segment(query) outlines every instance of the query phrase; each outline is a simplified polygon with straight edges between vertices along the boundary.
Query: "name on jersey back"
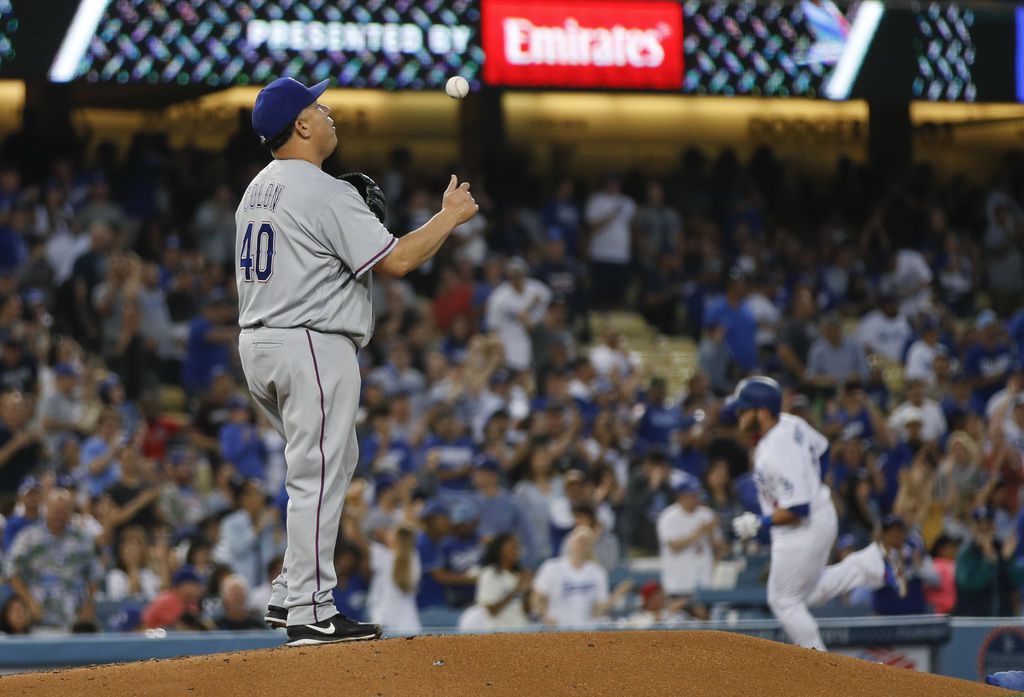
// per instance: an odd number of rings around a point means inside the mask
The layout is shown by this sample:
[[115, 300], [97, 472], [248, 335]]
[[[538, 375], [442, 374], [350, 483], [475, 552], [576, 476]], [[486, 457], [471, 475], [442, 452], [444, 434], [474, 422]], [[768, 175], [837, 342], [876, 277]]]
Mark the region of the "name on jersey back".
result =
[[276, 207], [285, 187], [275, 182], [262, 181], [252, 184], [246, 193], [245, 200], [245, 210], [261, 208], [271, 211], [276, 210]]

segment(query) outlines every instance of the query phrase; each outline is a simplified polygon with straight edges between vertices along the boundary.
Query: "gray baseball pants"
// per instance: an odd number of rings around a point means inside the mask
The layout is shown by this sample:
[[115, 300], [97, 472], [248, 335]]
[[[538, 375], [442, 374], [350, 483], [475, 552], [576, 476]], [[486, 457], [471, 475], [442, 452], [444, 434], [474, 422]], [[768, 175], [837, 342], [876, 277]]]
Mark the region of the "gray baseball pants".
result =
[[334, 564], [334, 553], [346, 491], [359, 459], [355, 426], [360, 390], [360, 376], [354, 342], [345, 335], [320, 333], [300, 328], [284, 329], [258, 328], [242, 330], [239, 339], [239, 352], [248, 387], [256, 403], [286, 441], [287, 546], [281, 575], [273, 583], [270, 603], [288, 609], [288, 626], [316, 623], [338, 614], [331, 594], [337, 582]]

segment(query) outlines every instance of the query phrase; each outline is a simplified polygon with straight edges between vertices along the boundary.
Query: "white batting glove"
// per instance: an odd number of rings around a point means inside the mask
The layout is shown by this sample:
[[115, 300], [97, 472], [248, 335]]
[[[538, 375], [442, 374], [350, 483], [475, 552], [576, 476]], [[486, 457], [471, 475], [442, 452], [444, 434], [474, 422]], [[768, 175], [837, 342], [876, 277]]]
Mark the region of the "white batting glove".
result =
[[741, 540], [747, 540], [756, 536], [762, 524], [761, 517], [752, 512], [746, 512], [732, 520], [732, 528], [735, 535]]

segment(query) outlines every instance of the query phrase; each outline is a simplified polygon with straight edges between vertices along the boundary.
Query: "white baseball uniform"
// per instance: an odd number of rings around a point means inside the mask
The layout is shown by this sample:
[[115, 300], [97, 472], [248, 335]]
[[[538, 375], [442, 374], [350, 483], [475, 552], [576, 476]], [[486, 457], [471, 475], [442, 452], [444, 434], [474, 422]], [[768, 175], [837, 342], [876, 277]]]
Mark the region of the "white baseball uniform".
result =
[[884, 583], [884, 564], [882, 552], [876, 543], [849, 556], [840, 563], [825, 567], [837, 534], [837, 516], [828, 486], [821, 480], [821, 458], [828, 449], [828, 440], [800, 417], [783, 413], [778, 422], [761, 439], [754, 452], [754, 476], [763, 515], [769, 515], [777, 508], [808, 507], [808, 513], [799, 524], [774, 526], [771, 530], [771, 564], [767, 589], [769, 606], [792, 641], [800, 646], [825, 650], [817, 624], [807, 607], [825, 602], [856, 587], [878, 587]]
[[288, 609], [288, 626], [320, 622], [338, 614], [331, 595], [337, 581], [333, 561], [344, 495], [358, 461], [355, 421], [360, 391], [360, 373], [355, 353], [369, 341], [373, 330], [370, 269], [396, 247], [397, 241], [375, 217], [351, 184], [334, 178], [307, 161], [291, 159], [271, 161], [250, 183], [236, 211], [236, 277], [239, 299], [239, 352], [248, 387], [260, 409], [286, 440], [287, 546], [282, 574], [273, 582], [270, 604]]

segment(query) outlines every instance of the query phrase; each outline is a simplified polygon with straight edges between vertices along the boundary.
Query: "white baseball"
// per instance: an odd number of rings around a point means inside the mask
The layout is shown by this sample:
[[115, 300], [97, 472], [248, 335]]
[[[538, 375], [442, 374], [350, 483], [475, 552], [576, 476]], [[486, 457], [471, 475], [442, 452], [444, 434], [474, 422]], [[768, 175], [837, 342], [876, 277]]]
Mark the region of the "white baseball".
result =
[[467, 96], [469, 92], [469, 83], [463, 76], [454, 76], [448, 79], [445, 88], [446, 93], [453, 99], [461, 99]]

